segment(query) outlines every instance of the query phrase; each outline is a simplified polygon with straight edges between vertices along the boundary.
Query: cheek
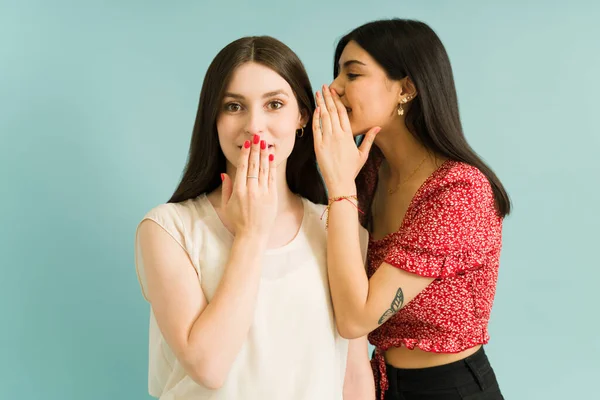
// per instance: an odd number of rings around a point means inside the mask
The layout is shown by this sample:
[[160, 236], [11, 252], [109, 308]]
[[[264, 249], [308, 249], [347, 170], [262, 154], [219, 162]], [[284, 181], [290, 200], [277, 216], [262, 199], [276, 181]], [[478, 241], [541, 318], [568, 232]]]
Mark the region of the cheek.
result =
[[283, 157], [287, 158], [293, 149], [296, 137], [296, 132], [297, 124], [295, 120], [295, 114], [289, 115], [279, 115], [271, 120], [269, 126], [269, 131], [275, 143], [278, 154]]
[[218, 118], [216, 123], [218, 138], [220, 146], [225, 156], [229, 162], [233, 163], [235, 160], [239, 151], [236, 140], [238, 135], [239, 129], [238, 124], [235, 119], [228, 116]]
[[237, 131], [237, 127], [238, 123], [237, 123], [235, 118], [231, 116], [226, 115], [217, 118], [216, 124], [218, 133], [220, 139], [226, 140], [234, 137]]
[[359, 85], [346, 92], [352, 111], [351, 116], [351, 122], [359, 126], [356, 128], [362, 128], [380, 125], [390, 118], [390, 112], [393, 108], [393, 102], [390, 97], [390, 93], [383, 88], [381, 88], [376, 85]]
[[270, 116], [268, 130], [274, 139], [278, 141], [286, 141], [293, 140], [297, 123], [297, 113], [290, 106], [286, 109], [282, 110], [278, 113]]

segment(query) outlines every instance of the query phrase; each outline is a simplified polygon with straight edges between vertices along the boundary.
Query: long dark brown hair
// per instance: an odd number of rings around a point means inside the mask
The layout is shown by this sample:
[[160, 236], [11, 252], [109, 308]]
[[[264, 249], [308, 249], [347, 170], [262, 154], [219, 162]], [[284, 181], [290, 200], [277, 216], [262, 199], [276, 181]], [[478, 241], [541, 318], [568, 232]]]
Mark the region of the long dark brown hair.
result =
[[389, 79], [398, 80], [409, 77], [415, 85], [418, 95], [412, 103], [405, 119], [407, 127], [417, 140], [426, 148], [449, 159], [466, 163], [479, 169], [487, 178], [492, 188], [498, 213], [502, 218], [510, 213], [511, 205], [510, 199], [501, 182], [489, 166], [485, 164], [468, 143], [464, 135], [460, 119], [456, 90], [450, 61], [442, 42], [433, 30], [423, 22], [403, 19], [390, 19], [370, 22], [355, 29], [343, 37], [337, 44], [334, 60], [334, 79], [339, 73], [339, 60], [344, 49], [350, 41], [354, 41], [372, 56], [383, 67]]
[[297, 100], [300, 110], [310, 116], [302, 137], [296, 138], [294, 147], [287, 161], [286, 170], [286, 180], [291, 191], [318, 204], [326, 204], [327, 200], [326, 190], [317, 166], [313, 143], [312, 120], [315, 104], [312, 88], [304, 66], [296, 54], [287, 46], [278, 40], [268, 36], [246, 37], [234, 41], [221, 50], [214, 59], [207, 70], [200, 95], [199, 103], [193, 131], [187, 163], [180, 183], [168, 202], [177, 203], [211, 192], [219, 187], [221, 183], [220, 174], [226, 171], [226, 160], [219, 143], [216, 124], [225, 91], [236, 68], [247, 62], [259, 63], [273, 70], [289, 83]]

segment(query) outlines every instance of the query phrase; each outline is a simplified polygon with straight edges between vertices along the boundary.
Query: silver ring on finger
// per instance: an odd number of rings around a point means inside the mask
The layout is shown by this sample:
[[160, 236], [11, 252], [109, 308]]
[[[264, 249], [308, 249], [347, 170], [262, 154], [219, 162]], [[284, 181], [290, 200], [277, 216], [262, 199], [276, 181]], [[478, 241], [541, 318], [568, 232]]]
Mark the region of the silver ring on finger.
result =
[[247, 176], [247, 179], [258, 179], [258, 176]]

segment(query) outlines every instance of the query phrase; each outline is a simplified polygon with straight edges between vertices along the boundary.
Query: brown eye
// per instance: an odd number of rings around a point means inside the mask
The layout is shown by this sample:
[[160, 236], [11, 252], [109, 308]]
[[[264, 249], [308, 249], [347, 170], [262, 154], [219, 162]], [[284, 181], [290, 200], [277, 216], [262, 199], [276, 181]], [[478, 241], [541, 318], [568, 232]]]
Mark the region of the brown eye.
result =
[[269, 108], [273, 110], [277, 110], [283, 107], [283, 103], [280, 101], [273, 101], [269, 103]]
[[237, 112], [241, 110], [241, 105], [237, 103], [229, 103], [225, 105], [225, 110], [229, 112]]

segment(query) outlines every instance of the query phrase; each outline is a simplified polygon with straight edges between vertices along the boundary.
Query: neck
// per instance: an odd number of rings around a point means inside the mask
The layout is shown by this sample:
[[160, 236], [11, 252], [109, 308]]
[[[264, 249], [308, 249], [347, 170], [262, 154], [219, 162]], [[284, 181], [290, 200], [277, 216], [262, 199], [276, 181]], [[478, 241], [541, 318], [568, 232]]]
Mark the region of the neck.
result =
[[384, 129], [376, 136], [375, 143], [382, 152], [388, 165], [390, 177], [394, 182], [404, 178], [412, 172], [424, 159], [427, 164], [427, 157], [435, 163], [435, 156], [416, 140], [413, 135], [409, 132], [404, 123], [397, 123], [395, 128]]

